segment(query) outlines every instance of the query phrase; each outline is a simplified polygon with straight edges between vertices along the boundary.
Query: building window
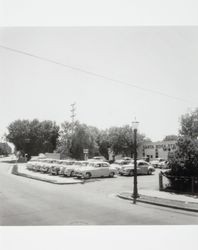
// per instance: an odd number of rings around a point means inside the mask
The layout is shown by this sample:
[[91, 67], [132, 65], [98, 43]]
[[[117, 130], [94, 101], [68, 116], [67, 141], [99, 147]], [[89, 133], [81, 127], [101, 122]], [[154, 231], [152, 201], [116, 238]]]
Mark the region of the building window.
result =
[[158, 158], [159, 154], [158, 156], [158, 149], [156, 149], [155, 154], [155, 158]]

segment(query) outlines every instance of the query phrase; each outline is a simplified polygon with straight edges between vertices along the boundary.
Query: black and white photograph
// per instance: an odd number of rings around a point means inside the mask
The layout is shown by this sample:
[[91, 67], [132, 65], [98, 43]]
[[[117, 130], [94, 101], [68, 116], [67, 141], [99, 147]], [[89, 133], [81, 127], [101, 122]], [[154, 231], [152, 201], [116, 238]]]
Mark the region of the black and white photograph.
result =
[[0, 226], [85, 225], [192, 225], [198, 223], [198, 106], [197, 97], [198, 27], [10, 27], [0, 28], [1, 96], [1, 144], [0, 173], [1, 191]]
[[197, 16], [198, 6], [196, 0], [168, 0], [164, 1], [154, 0], [82, 0], [0, 0], [0, 203], [0, 250], [49, 250], [106, 249], [171, 250], [196, 249], [197, 244], [198, 214], [198, 85], [198, 20]]

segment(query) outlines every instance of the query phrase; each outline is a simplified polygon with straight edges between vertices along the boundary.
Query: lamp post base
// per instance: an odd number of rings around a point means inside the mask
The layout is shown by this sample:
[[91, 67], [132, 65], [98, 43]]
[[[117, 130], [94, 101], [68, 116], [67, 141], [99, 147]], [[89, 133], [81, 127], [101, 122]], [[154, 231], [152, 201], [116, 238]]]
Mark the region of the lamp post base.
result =
[[140, 197], [140, 195], [138, 194], [132, 194], [132, 196], [131, 196], [133, 199], [133, 204], [136, 204], [136, 199]]
[[139, 198], [141, 196], [138, 194], [132, 194], [131, 197], [134, 198]]

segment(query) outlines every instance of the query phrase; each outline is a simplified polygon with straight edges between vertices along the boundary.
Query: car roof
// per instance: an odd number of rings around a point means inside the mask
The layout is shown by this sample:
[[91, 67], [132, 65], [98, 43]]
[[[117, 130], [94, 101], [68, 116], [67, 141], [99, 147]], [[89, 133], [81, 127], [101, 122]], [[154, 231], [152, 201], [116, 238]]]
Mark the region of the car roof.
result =
[[105, 163], [110, 164], [108, 162], [100, 161], [95, 161], [91, 162], [88, 163], [92, 164], [105, 164], [103, 163], [107, 164]]

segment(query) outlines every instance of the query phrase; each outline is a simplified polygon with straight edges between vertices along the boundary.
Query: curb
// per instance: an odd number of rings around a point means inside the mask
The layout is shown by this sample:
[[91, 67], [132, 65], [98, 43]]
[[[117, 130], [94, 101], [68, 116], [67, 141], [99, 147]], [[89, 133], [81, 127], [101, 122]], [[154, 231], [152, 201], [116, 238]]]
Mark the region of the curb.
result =
[[26, 174], [18, 172], [18, 166], [16, 165], [14, 165], [11, 171], [11, 174], [19, 176], [28, 178], [37, 180], [50, 183], [55, 184], [62, 185], [77, 184], [83, 184], [82, 180], [81, 182], [77, 182], [63, 183], [52, 180], [48, 180], [44, 178], [33, 176]]
[[[198, 209], [183, 207], [178, 206], [174, 205], [171, 205], [164, 203], [157, 202], [146, 200], [143, 198], [137, 198], [137, 201], [140, 202], [153, 205], [165, 207], [181, 210], [187, 211], [194, 212], [198, 213]], [[117, 197], [122, 198], [120, 199], [131, 200], [132, 202], [133, 198], [131, 197], [127, 197], [121, 194], [117, 194]], [[149, 199], [149, 196], [148, 197]]]

